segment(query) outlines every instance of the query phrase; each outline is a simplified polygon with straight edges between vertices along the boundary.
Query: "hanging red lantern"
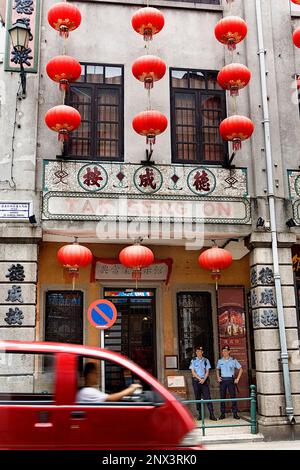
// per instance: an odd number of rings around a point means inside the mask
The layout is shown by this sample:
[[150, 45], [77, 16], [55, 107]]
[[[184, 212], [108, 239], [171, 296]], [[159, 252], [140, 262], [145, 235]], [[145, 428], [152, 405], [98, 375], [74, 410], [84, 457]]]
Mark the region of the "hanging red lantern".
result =
[[291, 0], [294, 4], [299, 5], [300, 5], [300, 0]]
[[62, 247], [58, 250], [57, 257], [58, 261], [62, 266], [68, 270], [69, 274], [73, 281], [73, 290], [75, 285], [75, 280], [79, 274], [79, 268], [83, 268], [88, 266], [92, 262], [93, 256], [92, 252], [88, 248], [78, 244], [76, 240], [73, 244], [69, 244]]
[[299, 27], [294, 31], [293, 36], [293, 41], [294, 45], [298, 48], [300, 48], [300, 27]]
[[81, 66], [79, 62], [74, 58], [66, 55], [58, 56], [51, 59], [48, 63], [46, 67], [46, 71], [49, 77], [54, 81], [59, 82], [59, 86], [61, 90], [67, 90], [69, 83], [76, 81], [80, 77], [81, 73]]
[[135, 77], [136, 78], [144, 83], [145, 88], [149, 89], [153, 88], [153, 82], [162, 79], [166, 72], [166, 65], [163, 60], [158, 57], [151, 55], [145, 55], [140, 57], [133, 63], [132, 68], [132, 72]]
[[236, 151], [241, 148], [241, 142], [250, 138], [254, 130], [254, 125], [252, 121], [248, 118], [243, 116], [238, 115], [234, 115], [223, 120], [220, 125], [220, 133], [223, 139], [227, 141], [233, 141], [233, 150]]
[[144, 36], [144, 40], [148, 41], [152, 39], [153, 35], [161, 31], [164, 26], [165, 21], [162, 13], [158, 9], [151, 7], [144, 7], [135, 12], [132, 18], [132, 26], [135, 31]]
[[217, 77], [217, 81], [222, 88], [226, 90], [230, 90], [230, 96], [239, 95], [239, 90], [245, 87], [249, 82], [251, 77], [251, 73], [249, 69], [244, 65], [236, 63], [231, 64], [227, 65], [221, 69]]
[[199, 257], [198, 262], [201, 268], [211, 271], [212, 279], [216, 281], [216, 289], [217, 287], [217, 281], [220, 279], [221, 275], [220, 271], [228, 268], [232, 263], [232, 256], [230, 252], [224, 249], [220, 248], [216, 246], [211, 247], [213, 248], [208, 249], [201, 253]]
[[236, 50], [236, 44], [242, 41], [246, 37], [248, 28], [246, 22], [242, 18], [235, 16], [229, 16], [220, 20], [215, 27], [215, 36], [217, 40], [223, 44], [227, 45], [229, 50]]
[[296, 80], [297, 80], [297, 89], [299, 92], [300, 88], [300, 76], [298, 76]]
[[72, 31], [79, 27], [81, 20], [81, 14], [79, 10], [75, 5], [69, 3], [63, 2], [54, 4], [49, 10], [48, 13], [48, 21], [50, 25], [55, 29], [59, 31], [61, 36], [68, 37], [70, 31]]
[[81, 122], [81, 118], [80, 114], [77, 110], [70, 106], [64, 105], [60, 105], [54, 107], [47, 111], [45, 118], [45, 122], [48, 127], [52, 130], [58, 133], [58, 140], [68, 140], [69, 132], [73, 131], [79, 126]]
[[147, 140], [145, 141], [154, 145], [156, 136], [162, 133], [166, 130], [168, 123], [167, 119], [161, 112], [153, 110], [149, 110], [138, 113], [134, 118], [132, 124], [133, 128], [137, 133], [141, 135], [146, 136]]
[[132, 274], [132, 278], [138, 281], [141, 277], [141, 269], [150, 266], [154, 261], [154, 255], [152, 251], [148, 248], [137, 243], [127, 247], [121, 250], [119, 257], [120, 263], [124, 266], [133, 270]]

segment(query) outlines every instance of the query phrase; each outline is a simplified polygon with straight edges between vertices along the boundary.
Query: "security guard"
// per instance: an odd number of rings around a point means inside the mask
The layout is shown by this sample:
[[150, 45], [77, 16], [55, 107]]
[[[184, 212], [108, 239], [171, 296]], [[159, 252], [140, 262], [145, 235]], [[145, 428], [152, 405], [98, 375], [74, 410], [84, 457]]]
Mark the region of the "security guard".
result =
[[[230, 356], [230, 347], [225, 345], [222, 349], [222, 358], [218, 360], [216, 368], [217, 375], [217, 379], [220, 384], [220, 393], [221, 399], [225, 399], [227, 390], [228, 389], [231, 398], [236, 398], [236, 386], [240, 379], [243, 372], [241, 365], [238, 361]], [[232, 400], [232, 411], [234, 419], [240, 419], [238, 413], [237, 402]], [[221, 414], [219, 418], [221, 420], [225, 418], [225, 403], [221, 401]], [[239, 369], [238, 375], [236, 379], [234, 377], [235, 369]]]
[[[208, 381], [209, 371], [211, 367], [209, 360], [203, 356], [203, 347], [198, 345], [195, 349], [196, 353], [196, 358], [192, 359], [191, 363], [189, 367], [192, 373], [192, 381], [196, 400], [200, 400], [202, 396], [204, 400], [211, 399], [209, 386]], [[206, 403], [210, 414], [210, 419], [216, 421], [216, 417], [214, 416], [214, 412], [212, 403]], [[199, 420], [203, 419], [202, 418], [201, 413], [201, 408], [200, 403], [197, 403], [197, 408], [199, 415]]]

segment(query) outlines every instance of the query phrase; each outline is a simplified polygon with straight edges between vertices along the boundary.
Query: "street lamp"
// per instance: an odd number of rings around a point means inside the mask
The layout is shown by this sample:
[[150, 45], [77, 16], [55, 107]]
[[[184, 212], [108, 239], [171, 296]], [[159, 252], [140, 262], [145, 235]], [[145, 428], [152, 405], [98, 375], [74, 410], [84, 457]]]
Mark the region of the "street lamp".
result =
[[29, 41], [32, 37], [31, 33], [30, 28], [22, 19], [18, 19], [8, 30], [11, 39], [12, 45], [14, 50], [18, 55], [20, 66], [20, 73], [22, 90], [22, 94], [25, 99], [26, 93], [26, 75], [23, 64], [23, 54], [28, 48]]

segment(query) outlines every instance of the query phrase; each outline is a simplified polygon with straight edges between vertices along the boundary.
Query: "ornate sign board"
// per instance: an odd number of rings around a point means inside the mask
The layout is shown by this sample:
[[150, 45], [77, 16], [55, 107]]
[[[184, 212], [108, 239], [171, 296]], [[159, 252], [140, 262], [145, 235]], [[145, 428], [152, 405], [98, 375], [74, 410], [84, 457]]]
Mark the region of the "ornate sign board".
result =
[[22, 220], [25, 221], [29, 221], [29, 217], [32, 213], [32, 202], [27, 202], [5, 201], [0, 201], [0, 221], [18, 221]]
[[[123, 280], [132, 280], [132, 270], [120, 264], [117, 259], [104, 259], [97, 259], [93, 265], [92, 280], [108, 281]], [[165, 260], [156, 260], [150, 267], [141, 269], [141, 280], [164, 281], [168, 282], [171, 273], [172, 265], [172, 259], [167, 259]]]
[[44, 168], [43, 219], [64, 220], [126, 221], [131, 220], [161, 222], [197, 222], [234, 224], [251, 224], [251, 211], [247, 185], [247, 170], [243, 168], [231, 170], [217, 167], [207, 167], [188, 165], [156, 165], [152, 167], [135, 164], [103, 163], [61, 162], [45, 160]]
[[6, 23], [6, 29], [7, 31], [6, 36], [5, 59], [5, 71], [20, 71], [20, 53], [13, 51], [10, 38], [8, 31], [13, 24], [20, 20], [30, 28], [30, 38], [28, 48], [22, 53], [22, 60], [25, 71], [35, 73], [37, 72], [38, 58], [39, 33], [40, 21], [40, 0], [7, 0]]
[[288, 180], [289, 192], [289, 196], [292, 201], [293, 211], [293, 219], [294, 217], [296, 223], [300, 225], [300, 171], [294, 170], [288, 170]]

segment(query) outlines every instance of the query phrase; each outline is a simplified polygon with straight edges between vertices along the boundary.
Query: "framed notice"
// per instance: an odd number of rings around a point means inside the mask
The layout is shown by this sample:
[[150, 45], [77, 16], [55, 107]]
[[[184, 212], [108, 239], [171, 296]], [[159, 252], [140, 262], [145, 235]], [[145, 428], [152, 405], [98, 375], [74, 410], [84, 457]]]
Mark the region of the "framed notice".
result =
[[178, 356], [176, 355], [166, 355], [165, 358], [165, 369], [178, 369]]
[[167, 384], [168, 388], [184, 388], [185, 386], [185, 380], [184, 376], [168, 376], [167, 379]]

